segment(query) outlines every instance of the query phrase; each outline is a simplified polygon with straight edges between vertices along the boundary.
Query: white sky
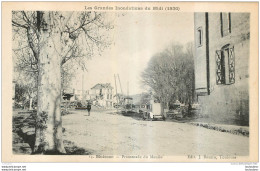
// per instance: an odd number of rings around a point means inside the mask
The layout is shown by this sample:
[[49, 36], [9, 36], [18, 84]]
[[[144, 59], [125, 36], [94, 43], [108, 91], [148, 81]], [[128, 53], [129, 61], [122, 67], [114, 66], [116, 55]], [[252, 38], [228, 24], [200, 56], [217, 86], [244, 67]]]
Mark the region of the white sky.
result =
[[[172, 42], [179, 42], [183, 44], [194, 40], [194, 28], [193, 13], [158, 13], [160, 12], [152, 13], [136, 12], [132, 13], [130, 12], [125, 15], [115, 19], [115, 29], [112, 31], [114, 35], [114, 44], [110, 48], [103, 52], [101, 56], [96, 56], [91, 59], [93, 60], [88, 61], [87, 65], [88, 72], [85, 72], [84, 79], [84, 90], [89, 89], [98, 83], [111, 83], [113, 87], [115, 87], [114, 78], [114, 74], [119, 74], [122, 86], [123, 93], [127, 93], [127, 82], [129, 82], [129, 94], [136, 94], [145, 91], [141, 83], [141, 73], [146, 67], [149, 60], [152, 56], [165, 48]], [[78, 74], [77, 78], [73, 87], [82, 90], [82, 74]]]

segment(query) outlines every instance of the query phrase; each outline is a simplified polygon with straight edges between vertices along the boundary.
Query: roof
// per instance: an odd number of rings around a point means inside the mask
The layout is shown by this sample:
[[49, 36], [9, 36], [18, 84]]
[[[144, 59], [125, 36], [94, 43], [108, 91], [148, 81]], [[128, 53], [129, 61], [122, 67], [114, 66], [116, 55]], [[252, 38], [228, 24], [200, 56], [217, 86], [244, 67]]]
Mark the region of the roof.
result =
[[103, 83], [99, 83], [97, 84], [90, 89], [101, 89], [105, 88], [109, 89], [113, 89], [113, 88], [110, 83], [102, 84]]

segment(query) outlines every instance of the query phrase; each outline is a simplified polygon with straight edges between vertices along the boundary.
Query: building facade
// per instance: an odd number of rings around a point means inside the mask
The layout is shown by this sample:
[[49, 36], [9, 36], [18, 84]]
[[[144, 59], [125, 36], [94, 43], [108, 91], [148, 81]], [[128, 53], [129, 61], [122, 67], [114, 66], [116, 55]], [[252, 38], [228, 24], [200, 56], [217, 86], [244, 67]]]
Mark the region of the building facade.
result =
[[113, 107], [113, 88], [110, 83], [103, 84], [99, 83], [94, 86], [88, 91], [87, 91], [86, 95], [86, 99], [89, 100], [93, 101], [94, 103], [103, 107], [109, 108]]
[[249, 81], [250, 33], [250, 13], [194, 13], [195, 49], [195, 84], [198, 103], [201, 105], [201, 114], [216, 122], [234, 124], [245, 125], [249, 125]]

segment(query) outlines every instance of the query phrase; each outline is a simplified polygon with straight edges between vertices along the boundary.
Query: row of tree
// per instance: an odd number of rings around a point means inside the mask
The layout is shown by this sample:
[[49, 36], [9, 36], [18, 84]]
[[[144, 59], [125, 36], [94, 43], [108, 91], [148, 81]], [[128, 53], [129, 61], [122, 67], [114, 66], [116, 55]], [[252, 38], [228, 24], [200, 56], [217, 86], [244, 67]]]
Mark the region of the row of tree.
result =
[[142, 74], [142, 81], [145, 86], [149, 86], [154, 94], [155, 98], [160, 101], [163, 110], [167, 105], [178, 100], [182, 103], [190, 104], [194, 101], [195, 91], [194, 65], [193, 52], [193, 43], [189, 43], [184, 46], [178, 43], [173, 43], [162, 51], [154, 55], [150, 60], [147, 67]]
[[[25, 83], [18, 83], [28, 86], [36, 88], [37, 94], [37, 112], [35, 134], [35, 143], [33, 153], [54, 153], [54, 154], [66, 152], [63, 144], [62, 135], [61, 104], [61, 96], [63, 81], [68, 74], [66, 76], [66, 71], [76, 64], [84, 69], [86, 60], [101, 52], [111, 44], [110, 38], [108, 33], [113, 27], [110, 21], [106, 15], [106, 13], [89, 11], [79, 12], [38, 11], [12, 11], [12, 18], [13, 40], [13, 57], [15, 69], [18, 72], [22, 71], [26, 77], [19, 79]], [[29, 81], [33, 84], [30, 86]], [[23, 95], [18, 93], [17, 95]]]

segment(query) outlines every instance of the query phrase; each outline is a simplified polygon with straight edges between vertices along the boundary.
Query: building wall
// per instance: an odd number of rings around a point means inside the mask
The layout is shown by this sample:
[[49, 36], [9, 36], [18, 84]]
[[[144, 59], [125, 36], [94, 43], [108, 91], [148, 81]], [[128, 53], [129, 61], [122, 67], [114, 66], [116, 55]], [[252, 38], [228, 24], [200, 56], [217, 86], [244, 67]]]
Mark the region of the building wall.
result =
[[[221, 31], [221, 26], [220, 13], [208, 13], [209, 39], [209, 78], [206, 80], [209, 84], [209, 95], [202, 96], [198, 96], [198, 101], [201, 105], [202, 109], [202, 113], [205, 117], [206, 114], [212, 121], [217, 122], [232, 124], [247, 125], [249, 120], [249, 56], [250, 52], [249, 51], [250, 47], [249, 43], [250, 39], [250, 15], [246, 13], [231, 13], [231, 33], [223, 37], [222, 38]], [[216, 51], [221, 49], [225, 45], [230, 44], [230, 47], [234, 45], [235, 67], [235, 84], [225, 85], [226, 84], [217, 85], [217, 79], [216, 72], [217, 68], [216, 59]], [[204, 53], [196, 49], [196, 56]], [[195, 17], [195, 23], [197, 22], [196, 19], [201, 20], [197, 17]], [[197, 67], [199, 67], [198, 62], [201, 62], [197, 59]], [[195, 67], [195, 72], [199, 72], [198, 71]], [[196, 76], [195, 79], [201, 79]], [[195, 25], [196, 27], [199, 25]]]
[[[206, 26], [205, 22], [206, 18], [205, 17], [205, 13], [195, 13], [194, 19], [195, 23], [194, 21], [195, 30], [194, 28], [195, 34], [195, 42], [196, 56], [194, 61], [195, 65], [195, 78], [199, 78], [200, 79], [195, 79], [195, 88], [197, 93], [200, 94], [206, 94], [207, 92], [207, 80], [206, 53]], [[201, 28], [202, 32], [202, 45], [199, 45], [198, 38], [198, 29]]]
[[[113, 107], [113, 89], [111, 88], [102, 88], [102, 90], [103, 98], [101, 99], [98, 98], [98, 101], [99, 105], [103, 106], [104, 107]], [[88, 96], [87, 94], [87, 99], [91, 100], [95, 99], [100, 96], [100, 89], [92, 89], [91, 91], [90, 89]]]
[[103, 89], [104, 104], [104, 106], [109, 107], [113, 107], [113, 90], [111, 89], [105, 88], [107, 89]]

